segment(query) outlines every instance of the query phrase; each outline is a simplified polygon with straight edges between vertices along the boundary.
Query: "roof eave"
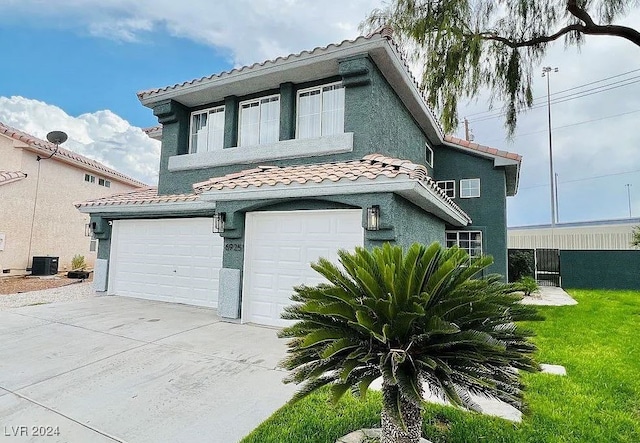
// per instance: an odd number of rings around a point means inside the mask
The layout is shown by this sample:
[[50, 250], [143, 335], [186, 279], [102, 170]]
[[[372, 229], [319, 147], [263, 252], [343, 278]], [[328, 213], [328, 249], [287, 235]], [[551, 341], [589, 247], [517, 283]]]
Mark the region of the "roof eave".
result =
[[318, 197], [336, 195], [392, 192], [402, 196], [423, 209], [435, 215], [451, 225], [458, 226], [467, 226], [471, 221], [470, 217], [461, 210], [457, 210], [437, 196], [435, 191], [430, 189], [418, 180], [406, 178], [404, 179], [381, 177], [375, 179], [341, 180], [334, 182], [308, 183], [300, 184], [296, 183], [267, 186], [214, 190], [203, 191], [200, 195], [203, 201], [233, 201], [293, 198]]
[[469, 154], [493, 160], [494, 167], [504, 167], [506, 175], [507, 188], [506, 192], [507, 196], [512, 196], [516, 195], [519, 183], [519, 178], [521, 162], [521, 159], [518, 160], [497, 155], [487, 152], [481, 151], [456, 144], [445, 140], [442, 144], [449, 147], [462, 151]]
[[210, 213], [215, 210], [215, 202], [208, 202], [197, 200], [196, 201], [178, 202], [131, 203], [107, 204], [97, 204], [76, 206], [81, 213], [100, 215], [105, 215], [128, 214], [133, 215], [172, 214], [191, 215], [195, 213], [204, 212]]

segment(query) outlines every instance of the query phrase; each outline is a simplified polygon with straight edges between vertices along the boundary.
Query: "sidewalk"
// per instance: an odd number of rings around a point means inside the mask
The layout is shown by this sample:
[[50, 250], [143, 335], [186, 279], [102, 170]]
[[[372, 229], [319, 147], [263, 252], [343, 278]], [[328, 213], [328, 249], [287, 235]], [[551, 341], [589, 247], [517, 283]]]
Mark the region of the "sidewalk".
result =
[[540, 286], [540, 292], [535, 295], [524, 297], [521, 303], [535, 305], [558, 306], [576, 305], [577, 301], [572, 298], [569, 294], [559, 287], [545, 286]]

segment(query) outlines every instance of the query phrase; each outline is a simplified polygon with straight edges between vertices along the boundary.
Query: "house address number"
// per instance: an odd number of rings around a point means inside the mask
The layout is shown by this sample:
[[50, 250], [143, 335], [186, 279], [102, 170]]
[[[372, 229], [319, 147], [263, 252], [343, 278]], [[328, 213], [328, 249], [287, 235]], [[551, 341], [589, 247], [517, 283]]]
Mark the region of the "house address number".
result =
[[241, 243], [229, 243], [225, 244], [225, 250], [228, 251], [242, 251], [243, 249], [243, 244]]

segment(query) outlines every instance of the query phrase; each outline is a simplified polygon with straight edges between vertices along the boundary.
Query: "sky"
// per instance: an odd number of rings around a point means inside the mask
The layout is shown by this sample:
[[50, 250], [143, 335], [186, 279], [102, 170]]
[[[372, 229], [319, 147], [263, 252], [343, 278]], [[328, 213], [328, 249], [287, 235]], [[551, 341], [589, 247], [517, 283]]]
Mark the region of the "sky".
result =
[[[65, 147], [104, 163], [149, 184], [156, 184], [160, 143], [150, 139], [139, 129], [158, 124], [151, 110], [142, 106], [135, 95], [137, 91], [165, 86], [358, 36], [358, 25], [372, 9], [381, 6], [381, 1], [248, 0], [187, 0], [180, 2], [168, 0], [0, 0], [0, 43], [3, 48], [3, 62], [0, 71], [0, 121], [43, 139], [50, 130], [63, 130], [70, 135]], [[558, 179], [558, 216], [560, 223], [629, 217], [629, 194], [634, 218], [640, 214], [640, 48], [623, 40], [610, 37], [588, 37], [580, 52], [557, 42], [536, 72], [544, 66], [559, 67], [550, 77], [554, 166]], [[507, 199], [508, 226], [550, 223], [549, 151], [545, 77], [536, 76], [534, 87], [537, 107], [520, 116], [516, 137], [508, 140], [498, 108], [488, 112], [486, 94], [461, 104], [460, 116], [468, 118], [475, 142], [524, 155], [518, 194]], [[636, 9], [622, 22], [631, 25], [640, 23], [640, 9]], [[462, 124], [455, 135], [465, 138]]]

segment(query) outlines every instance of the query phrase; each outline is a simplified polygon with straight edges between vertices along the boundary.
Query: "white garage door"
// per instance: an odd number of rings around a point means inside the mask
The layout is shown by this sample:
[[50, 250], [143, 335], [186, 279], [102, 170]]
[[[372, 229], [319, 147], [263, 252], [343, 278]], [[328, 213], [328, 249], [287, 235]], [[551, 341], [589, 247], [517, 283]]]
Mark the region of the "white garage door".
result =
[[286, 326], [288, 322], [281, 319], [280, 315], [284, 307], [292, 303], [290, 299], [294, 286], [304, 283], [311, 285], [323, 282], [322, 278], [309, 265], [322, 256], [336, 263], [338, 249], [352, 250], [357, 246], [363, 245], [364, 232], [361, 223], [361, 210], [324, 210], [316, 211], [263, 212], [248, 213], [246, 219], [245, 254], [242, 317], [242, 321], [274, 326]]
[[109, 277], [109, 294], [210, 307], [218, 307], [218, 283], [219, 271], [222, 266], [223, 238], [218, 234], [212, 233], [212, 218], [180, 218], [182, 219], [118, 220], [113, 222]]

